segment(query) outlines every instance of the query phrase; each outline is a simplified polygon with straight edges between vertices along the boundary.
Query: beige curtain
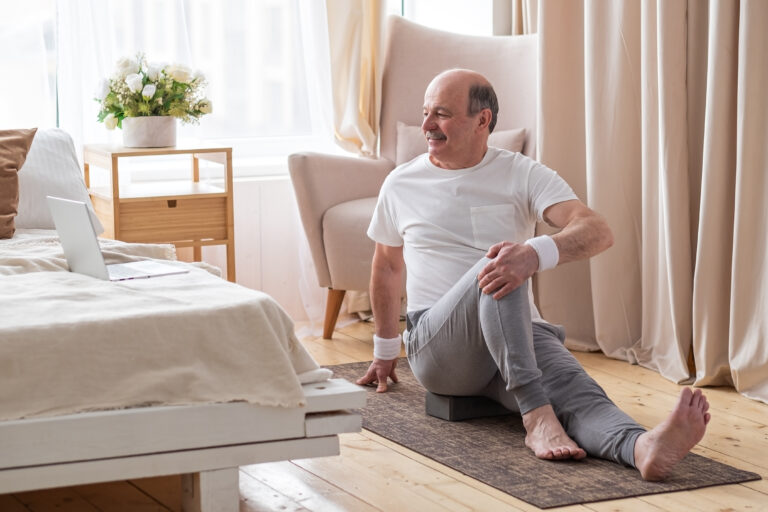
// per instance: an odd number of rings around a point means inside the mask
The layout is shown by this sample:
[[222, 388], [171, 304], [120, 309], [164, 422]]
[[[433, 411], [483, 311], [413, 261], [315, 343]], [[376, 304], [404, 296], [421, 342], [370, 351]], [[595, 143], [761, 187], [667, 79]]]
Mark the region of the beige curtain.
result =
[[538, 0], [538, 31], [540, 35], [540, 160], [558, 170], [590, 205], [606, 217], [615, 234], [615, 247], [587, 263], [570, 264], [541, 275], [536, 286], [544, 318], [567, 325], [571, 347], [602, 350], [610, 356], [637, 362], [676, 382], [693, 382], [697, 385], [734, 385], [742, 394], [768, 403], [768, 242], [766, 238], [768, 182], [768, 2], [761, 0], [666, 0], [662, 1], [608, 0], [600, 1]]
[[536, 33], [538, 24], [537, 20], [538, 12], [538, 0], [493, 0], [493, 35], [519, 35]]
[[327, 18], [331, 59], [331, 74], [333, 101], [334, 135], [337, 143], [345, 150], [367, 156], [376, 156], [379, 125], [382, 52], [382, 27], [384, 15], [384, 8], [382, 0], [326, 0]]

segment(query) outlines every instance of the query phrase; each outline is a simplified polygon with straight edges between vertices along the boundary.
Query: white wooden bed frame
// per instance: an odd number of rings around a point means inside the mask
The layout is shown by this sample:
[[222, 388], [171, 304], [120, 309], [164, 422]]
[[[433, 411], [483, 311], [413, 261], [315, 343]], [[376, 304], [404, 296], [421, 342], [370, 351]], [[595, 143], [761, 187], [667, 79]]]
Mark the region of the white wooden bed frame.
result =
[[74, 485], [166, 475], [182, 474], [183, 510], [200, 512], [237, 511], [239, 506], [238, 466], [254, 463], [335, 455], [339, 453], [339, 433], [361, 430], [361, 416], [347, 409], [359, 409], [365, 406], [365, 390], [341, 379], [303, 385], [307, 403], [306, 407], [290, 408], [257, 406], [239, 402], [226, 404], [146, 407], [114, 411], [92, 412], [54, 417], [0, 422], [0, 494]]

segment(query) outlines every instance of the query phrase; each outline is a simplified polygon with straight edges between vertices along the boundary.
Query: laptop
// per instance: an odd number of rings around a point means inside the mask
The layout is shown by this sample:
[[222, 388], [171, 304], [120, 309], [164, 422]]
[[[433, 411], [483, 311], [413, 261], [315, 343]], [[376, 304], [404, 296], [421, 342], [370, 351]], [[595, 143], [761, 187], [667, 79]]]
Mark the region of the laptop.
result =
[[186, 273], [187, 269], [151, 260], [106, 265], [97, 238], [86, 203], [81, 201], [77, 201], [47, 196], [48, 203], [70, 271], [79, 273], [106, 280], [115, 281], [146, 278], [166, 275]]

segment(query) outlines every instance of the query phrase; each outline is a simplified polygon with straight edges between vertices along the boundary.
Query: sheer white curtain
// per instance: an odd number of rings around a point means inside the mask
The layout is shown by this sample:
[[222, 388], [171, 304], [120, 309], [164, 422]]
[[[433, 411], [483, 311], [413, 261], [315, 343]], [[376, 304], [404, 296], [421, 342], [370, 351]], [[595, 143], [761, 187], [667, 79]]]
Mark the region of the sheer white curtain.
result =
[[[334, 140], [334, 104], [332, 98], [332, 73], [326, 4], [324, 1], [310, 0], [300, 0], [300, 17], [306, 66], [306, 76], [313, 77], [313, 87], [309, 88], [310, 93], [309, 100], [317, 129], [327, 135], [329, 142]], [[324, 314], [327, 295], [326, 290], [319, 285], [307, 238], [301, 228], [297, 231], [299, 247], [300, 275], [299, 284], [301, 297], [308, 321], [306, 326], [297, 330], [297, 336], [322, 336]], [[341, 319], [341, 326], [346, 319]], [[297, 210], [296, 217], [300, 218]]]
[[51, 58], [53, 54], [55, 12], [52, 0], [32, 0], [28, 2], [0, 2], [0, 67], [3, 71], [3, 78], [0, 82], [0, 129], [10, 129], [32, 127], [53, 127], [56, 122], [56, 113], [54, 92], [55, 86], [55, 61]]

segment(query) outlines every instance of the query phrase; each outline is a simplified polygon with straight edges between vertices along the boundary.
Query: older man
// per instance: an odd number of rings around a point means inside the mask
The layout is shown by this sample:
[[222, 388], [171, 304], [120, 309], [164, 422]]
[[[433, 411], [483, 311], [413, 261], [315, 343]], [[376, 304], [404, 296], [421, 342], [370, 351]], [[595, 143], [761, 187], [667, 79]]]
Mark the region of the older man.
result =
[[[579, 201], [569, 186], [553, 171], [523, 155], [489, 147], [486, 142], [496, 123], [498, 104], [491, 83], [477, 72], [455, 69], [440, 74], [429, 85], [425, 95], [422, 130], [428, 143], [428, 153], [398, 167], [385, 180], [368, 234], [377, 243], [372, 268], [371, 293], [375, 321], [374, 360], [359, 384], [377, 383], [380, 393], [387, 390], [387, 378], [397, 381], [395, 367], [400, 348], [399, 319], [402, 274], [407, 266], [408, 314], [404, 338], [409, 361], [415, 375], [428, 391], [445, 395], [485, 395], [521, 413], [526, 433], [526, 444], [540, 459], [584, 458], [587, 453], [638, 468], [644, 479], [663, 479], [703, 436], [710, 417], [706, 400], [699, 390], [684, 389], [676, 406], [664, 422], [648, 432], [615, 406], [564, 347], [564, 330], [541, 319], [526, 285], [533, 273], [599, 253], [612, 245], [612, 233], [603, 218]], [[556, 235], [534, 237], [535, 222], [542, 219], [560, 230]]]

